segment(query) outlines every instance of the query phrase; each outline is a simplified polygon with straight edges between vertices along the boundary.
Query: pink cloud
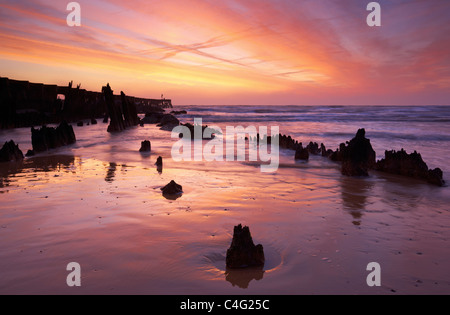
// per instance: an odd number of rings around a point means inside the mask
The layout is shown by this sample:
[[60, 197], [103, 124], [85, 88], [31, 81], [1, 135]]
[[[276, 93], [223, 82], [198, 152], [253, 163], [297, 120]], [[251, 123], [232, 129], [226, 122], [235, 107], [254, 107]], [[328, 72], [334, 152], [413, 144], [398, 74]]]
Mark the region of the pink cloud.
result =
[[[322, 104], [389, 103], [410, 104], [418, 99], [434, 104], [448, 103], [450, 82], [449, 39], [450, 31], [445, 12], [450, 8], [448, 1], [432, 0], [396, 4], [391, 2], [382, 3], [383, 13], [383, 27], [376, 29], [370, 28], [364, 23], [367, 12], [360, 1], [277, 1], [273, 0], [217, 1], [196, 0], [148, 1], [141, 0], [127, 1], [81, 1], [83, 16], [82, 28], [70, 28], [65, 25], [65, 7], [57, 3], [43, 5], [41, 1], [6, 1], [0, 5], [7, 18], [0, 21], [0, 36], [3, 41], [0, 64], [12, 59], [30, 68], [30, 63], [51, 68], [61, 67], [68, 77], [60, 78], [65, 82], [75, 73], [83, 82], [82, 71], [89, 75], [90, 89], [98, 89], [108, 77], [118, 78], [116, 83], [126, 85], [120, 88], [141, 96], [157, 95], [162, 91], [168, 91], [181, 103], [242, 103], [244, 98], [246, 103]], [[54, 79], [55, 73], [42, 73], [40, 78], [20, 78], [45, 81], [46, 75]], [[14, 77], [14, 72], [10, 70], [8, 76]]]

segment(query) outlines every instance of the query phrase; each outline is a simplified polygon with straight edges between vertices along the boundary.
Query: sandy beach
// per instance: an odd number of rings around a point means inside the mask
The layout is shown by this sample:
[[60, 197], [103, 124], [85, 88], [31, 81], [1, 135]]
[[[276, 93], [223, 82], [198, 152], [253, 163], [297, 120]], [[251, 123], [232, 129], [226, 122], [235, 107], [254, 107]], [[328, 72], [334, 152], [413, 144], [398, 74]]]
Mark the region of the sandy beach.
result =
[[[74, 128], [77, 138], [76, 144], [37, 155], [18, 164], [0, 163], [0, 294], [270, 294], [450, 294], [450, 275], [448, 271], [450, 226], [450, 192], [448, 187], [436, 187], [418, 180], [376, 172], [366, 179], [341, 176], [340, 165], [320, 156], [312, 156], [307, 163], [293, 161], [292, 151], [281, 150], [279, 171], [263, 174], [257, 164], [245, 162], [173, 162], [170, 151], [175, 139], [170, 139], [170, 133], [151, 125], [132, 128], [116, 135], [106, 133], [104, 124]], [[266, 263], [262, 269], [227, 270], [225, 264], [226, 249], [230, 246], [234, 225], [249, 225], [255, 243], [264, 245]], [[0, 132], [2, 143], [13, 138], [24, 151], [31, 147], [28, 127]], [[82, 267], [82, 287], [70, 289], [66, 284], [66, 265], [77, 261]], [[368, 287], [366, 265], [377, 261], [382, 267], [382, 287]], [[162, 196], [160, 188], [172, 180], [182, 184], [184, 193], [180, 199], [168, 200]], [[152, 154], [138, 153], [140, 142], [149, 138], [152, 143]], [[154, 164], [158, 155], [164, 158], [164, 171], [158, 174]], [[434, 164], [443, 157], [438, 153]]]

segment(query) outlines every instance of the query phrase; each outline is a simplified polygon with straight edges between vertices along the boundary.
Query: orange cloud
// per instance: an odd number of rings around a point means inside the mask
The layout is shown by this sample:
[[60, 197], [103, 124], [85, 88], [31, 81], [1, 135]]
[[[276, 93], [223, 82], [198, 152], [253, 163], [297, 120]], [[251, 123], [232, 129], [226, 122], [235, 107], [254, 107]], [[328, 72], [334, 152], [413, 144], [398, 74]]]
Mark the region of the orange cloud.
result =
[[[450, 83], [449, 44], [449, 27], [444, 13], [449, 6], [446, 2], [431, 0], [426, 7], [420, 2], [413, 2], [410, 6], [390, 4], [384, 7], [383, 28], [369, 28], [365, 23], [366, 10], [358, 1], [326, 2], [260, 0], [230, 1], [223, 2], [202, 0], [166, 1], [80, 1], [82, 9], [82, 28], [70, 28], [65, 23], [65, 5], [54, 3], [45, 5], [37, 1], [5, 1], [1, 5], [0, 39], [2, 43], [0, 62], [8, 72], [1, 75], [15, 78], [17, 74], [26, 75], [29, 68], [30, 77], [17, 78], [59, 84], [72, 80], [86, 82], [83, 87], [98, 91], [107, 81], [129, 94], [145, 97], [155, 97], [162, 92], [177, 103], [194, 104], [250, 103], [255, 104], [360, 104], [377, 102], [382, 103], [412, 103], [414, 93], [430, 94], [430, 103], [446, 102]], [[49, 82], [62, 74], [58, 82]], [[14, 69], [5, 65], [13, 61]], [[42, 67], [48, 67], [48, 71], [41, 72]]]

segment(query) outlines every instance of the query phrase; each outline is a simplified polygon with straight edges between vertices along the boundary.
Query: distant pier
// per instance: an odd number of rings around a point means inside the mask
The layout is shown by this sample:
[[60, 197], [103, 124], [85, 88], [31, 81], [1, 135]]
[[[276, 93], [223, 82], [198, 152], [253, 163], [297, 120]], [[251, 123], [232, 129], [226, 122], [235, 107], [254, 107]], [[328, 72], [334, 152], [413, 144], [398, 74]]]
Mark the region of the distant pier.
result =
[[166, 109], [169, 108], [173, 108], [172, 101], [171, 99], [147, 99], [132, 97], [128, 97], [136, 104], [138, 111], [138, 112], [143, 113], [147, 112], [147, 110], [151, 108], [158, 107]]

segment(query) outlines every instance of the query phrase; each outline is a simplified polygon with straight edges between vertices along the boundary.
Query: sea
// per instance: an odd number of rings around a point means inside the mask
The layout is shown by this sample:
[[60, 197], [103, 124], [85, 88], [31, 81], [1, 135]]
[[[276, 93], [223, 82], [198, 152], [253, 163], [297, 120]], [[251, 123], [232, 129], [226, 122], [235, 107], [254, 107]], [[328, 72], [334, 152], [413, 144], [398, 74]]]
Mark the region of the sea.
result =
[[184, 116], [185, 120], [193, 123], [193, 119], [201, 117], [204, 124], [220, 126], [223, 131], [228, 126], [278, 126], [282, 134], [290, 135], [304, 144], [308, 144], [311, 141], [325, 144], [328, 149], [336, 150], [340, 143], [344, 143], [354, 137], [358, 129], [365, 128], [366, 132], [366, 137], [370, 139], [379, 160], [383, 158], [386, 150], [399, 150], [404, 149], [409, 153], [416, 151], [420, 153], [430, 168], [438, 167], [449, 172], [447, 159], [450, 154], [449, 146], [450, 140], [450, 106], [209, 106], [180, 106], [180, 108], [189, 112]]

